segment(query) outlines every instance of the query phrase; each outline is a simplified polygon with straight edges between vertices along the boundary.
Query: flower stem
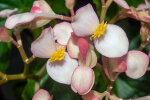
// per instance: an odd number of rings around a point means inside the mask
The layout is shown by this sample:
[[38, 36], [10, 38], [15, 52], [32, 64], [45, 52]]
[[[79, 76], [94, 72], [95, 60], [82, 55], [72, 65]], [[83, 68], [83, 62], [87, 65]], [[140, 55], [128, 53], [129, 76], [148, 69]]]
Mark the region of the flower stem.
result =
[[104, 2], [104, 0], [101, 2], [103, 2], [102, 4], [102, 9], [100, 17], [100, 22], [102, 22], [105, 18], [107, 11], [112, 2], [112, 0], [107, 0], [107, 3], [106, 1], [105, 6], [104, 4], [103, 6]]

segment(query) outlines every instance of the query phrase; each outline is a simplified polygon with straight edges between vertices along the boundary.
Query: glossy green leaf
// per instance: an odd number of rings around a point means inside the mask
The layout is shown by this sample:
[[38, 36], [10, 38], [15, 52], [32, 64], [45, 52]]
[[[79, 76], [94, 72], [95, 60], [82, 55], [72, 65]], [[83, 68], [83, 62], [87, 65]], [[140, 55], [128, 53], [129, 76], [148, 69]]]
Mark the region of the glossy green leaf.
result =
[[31, 79], [27, 79], [27, 83], [23, 91], [22, 96], [23, 100], [31, 100], [35, 92], [35, 80]]
[[82, 100], [80, 95], [77, 94], [72, 91], [70, 85], [66, 85], [64, 84], [58, 83], [51, 79], [47, 73], [45, 73], [42, 78], [40, 82], [40, 84], [41, 88], [42, 88], [49, 91], [50, 94], [53, 95], [53, 100]]

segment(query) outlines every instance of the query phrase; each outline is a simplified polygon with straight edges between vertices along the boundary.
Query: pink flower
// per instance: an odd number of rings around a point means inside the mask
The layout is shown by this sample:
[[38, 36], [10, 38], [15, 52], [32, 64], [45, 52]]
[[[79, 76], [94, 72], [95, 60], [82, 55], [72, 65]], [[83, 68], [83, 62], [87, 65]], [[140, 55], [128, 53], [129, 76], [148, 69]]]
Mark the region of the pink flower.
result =
[[99, 20], [91, 5], [89, 4], [85, 5], [87, 6], [81, 7], [81, 8], [77, 10], [76, 15], [74, 17], [72, 24], [73, 31], [76, 36], [81, 37], [91, 36], [91, 34], [93, 38], [94, 36], [94, 44], [97, 51], [103, 55], [107, 57], [111, 57], [111, 58], [115, 57], [119, 57], [125, 55], [127, 53], [128, 49], [128, 44], [129, 46], [128, 40], [126, 34], [123, 30], [123, 29], [116, 25], [108, 24], [107, 24], [103, 22], [100, 25]]
[[125, 56], [117, 58], [108, 58], [103, 56], [102, 59], [104, 69], [107, 76], [110, 80], [115, 80], [116, 71], [118, 73], [125, 72], [128, 77], [135, 79], [139, 78], [143, 76], [147, 70], [149, 63], [149, 59], [148, 55], [147, 55], [144, 53], [140, 51], [134, 50], [130, 51]]
[[8, 17], [7, 21], [6, 19], [5, 27], [9, 29], [12, 29], [18, 26], [23, 25], [26, 27], [33, 28], [37, 28], [42, 26], [45, 25], [51, 21], [49, 20], [55, 19], [55, 17], [59, 17], [60, 16], [56, 15], [55, 14], [52, 10], [50, 6], [47, 4], [45, 0], [36, 0], [38, 1], [34, 1], [33, 6], [31, 9], [31, 11], [29, 12], [18, 14]]
[[[33, 42], [31, 46], [31, 50], [34, 56], [41, 58], [50, 58], [47, 62], [46, 66], [47, 70], [48, 73], [51, 78], [56, 81], [60, 83], [69, 84], [71, 84], [71, 80], [72, 74], [74, 70], [78, 65], [78, 64], [77, 60], [70, 58], [70, 57], [66, 51], [64, 46], [59, 46], [58, 48], [57, 42], [55, 42], [55, 39], [54, 34], [56, 35], [58, 31], [56, 31], [56, 26], [55, 29], [56, 33], [55, 34], [54, 31], [51, 27], [43, 30], [41, 35]], [[57, 41], [61, 41], [65, 42], [63, 41], [65, 40], [57, 38], [59, 39]], [[64, 23], [64, 26], [68, 24]], [[63, 31], [62, 34], [64, 33]]]
[[41, 89], [37, 91], [34, 95], [32, 99], [33, 100], [52, 100], [53, 96], [50, 96], [49, 92], [43, 89]]

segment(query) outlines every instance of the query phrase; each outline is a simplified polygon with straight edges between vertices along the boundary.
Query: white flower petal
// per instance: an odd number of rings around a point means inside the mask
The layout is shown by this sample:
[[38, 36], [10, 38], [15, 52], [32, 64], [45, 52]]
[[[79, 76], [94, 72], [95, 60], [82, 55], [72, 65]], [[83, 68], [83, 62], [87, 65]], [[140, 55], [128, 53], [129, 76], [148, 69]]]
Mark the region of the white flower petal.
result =
[[8, 18], [6, 21], [5, 26], [6, 28], [11, 29], [12, 29], [19, 25], [30, 22], [35, 19], [36, 15], [35, 17], [35, 14], [27, 13], [21, 13], [23, 14], [19, 14], [13, 15], [9, 17]]
[[95, 79], [95, 75], [93, 71], [90, 67], [84, 67], [78, 66], [74, 71], [72, 77], [71, 84], [76, 90], [80, 95], [83, 95], [89, 92], [91, 89], [93, 85]]
[[67, 45], [67, 43], [71, 35], [71, 32], [73, 32], [72, 28], [70, 23], [65, 22], [61, 22], [63, 23], [56, 24], [53, 29], [54, 29], [54, 34], [55, 38], [57, 41], [59, 43], [63, 45]]
[[126, 35], [126, 34], [122, 28], [116, 25], [108, 24], [108, 25], [105, 31], [104, 35], [100, 36], [99, 38], [95, 38], [94, 41], [95, 46], [98, 52], [107, 57], [111, 57], [109, 58], [116, 57], [120, 57], [126, 54], [128, 50], [129, 44], [128, 39]]
[[74, 70], [78, 65], [78, 64], [77, 60], [73, 59], [72, 60], [66, 52], [66, 55], [64, 59], [60, 61], [50, 62], [49, 60], [47, 63], [47, 67], [46, 65], [47, 71], [48, 73], [51, 78], [57, 82], [66, 84], [70, 84], [71, 82], [71, 77]]
[[72, 37], [70, 37], [70, 38], [67, 45], [67, 49], [68, 53], [71, 58], [78, 58], [79, 54], [79, 49], [77, 43], [77, 39], [76, 39]]
[[15, 12], [19, 10], [16, 8], [13, 9], [12, 10], [10, 9], [5, 9], [1, 11], [0, 12], [0, 18], [4, 18], [8, 17]]
[[147, 55], [140, 51], [132, 50], [134, 51], [129, 51], [127, 55], [126, 61], [127, 67], [126, 75], [131, 78], [135, 79], [139, 78], [144, 75], [147, 70], [149, 63], [149, 59], [148, 55]]
[[95, 31], [99, 24], [99, 20], [91, 4], [87, 4], [87, 5], [77, 10], [76, 15], [75, 14], [74, 19], [72, 23], [73, 30], [76, 35], [79, 36], [83, 37], [86, 36], [92, 35], [94, 31]]
[[52, 55], [56, 50], [55, 39], [54, 41], [53, 31], [51, 27], [50, 27], [48, 28], [47, 28], [43, 30], [41, 35], [31, 44], [31, 50], [34, 56], [42, 58], [50, 58]]

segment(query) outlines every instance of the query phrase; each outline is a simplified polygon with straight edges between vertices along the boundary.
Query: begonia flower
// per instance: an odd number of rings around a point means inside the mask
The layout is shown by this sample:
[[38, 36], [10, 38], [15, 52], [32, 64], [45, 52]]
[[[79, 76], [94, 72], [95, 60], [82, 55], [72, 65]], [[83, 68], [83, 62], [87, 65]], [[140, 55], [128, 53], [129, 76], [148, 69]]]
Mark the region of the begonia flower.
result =
[[123, 30], [123, 29], [116, 25], [108, 24], [104, 23], [104, 20], [100, 25], [99, 20], [91, 5], [92, 4], [87, 4], [87, 5], [77, 10], [75, 15], [73, 19], [72, 25], [73, 31], [76, 36], [81, 37], [92, 36], [94, 39], [94, 44], [97, 51], [103, 55], [107, 57], [118, 57], [122, 56], [126, 54], [128, 50], [128, 44], [129, 46], [128, 40], [126, 34]]
[[113, 74], [124, 72], [125, 72], [128, 77], [135, 79], [139, 78], [143, 76], [147, 70], [149, 63], [149, 59], [148, 55], [147, 55], [144, 53], [140, 51], [134, 50], [130, 51], [125, 56], [117, 58], [108, 58], [103, 56], [102, 59], [104, 70], [107, 76], [110, 80], [114, 80], [115, 79]]
[[34, 95], [32, 99], [33, 100], [52, 100], [53, 96], [50, 96], [49, 92], [43, 89], [41, 89], [37, 91]]
[[45, 0], [36, 0], [38, 1], [34, 1], [33, 6], [34, 7], [32, 7], [30, 12], [26, 12], [24, 13], [18, 14], [8, 17], [7, 21], [6, 19], [5, 27], [9, 29], [12, 29], [18, 26], [23, 25], [26, 27], [33, 28], [37, 28], [42, 26], [45, 25], [50, 22], [50, 20], [60, 17], [60, 16], [55, 14], [51, 8], [46, 2]]
[[31, 50], [34, 56], [41, 58], [50, 58], [47, 62], [46, 68], [49, 75], [52, 79], [60, 83], [69, 84], [71, 83], [71, 80], [72, 74], [74, 70], [78, 65], [78, 64], [77, 60], [70, 58], [70, 57], [66, 51], [65, 53], [65, 48], [62, 46], [58, 48], [56, 43], [55, 41], [54, 32], [52, 28], [47, 28], [43, 30], [41, 35], [33, 42], [31, 46]]
[[1, 11], [0, 12], [0, 18], [6, 18], [13, 14], [15, 12], [19, 10], [16, 8], [13, 9], [5, 9]]

